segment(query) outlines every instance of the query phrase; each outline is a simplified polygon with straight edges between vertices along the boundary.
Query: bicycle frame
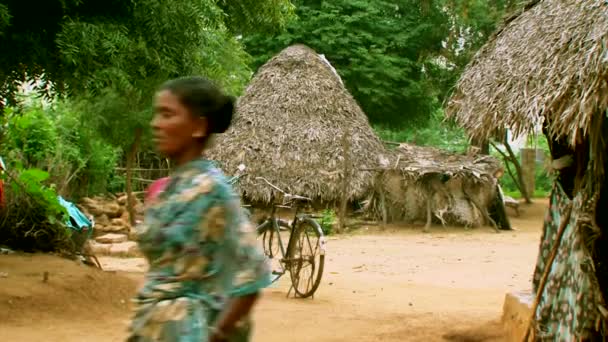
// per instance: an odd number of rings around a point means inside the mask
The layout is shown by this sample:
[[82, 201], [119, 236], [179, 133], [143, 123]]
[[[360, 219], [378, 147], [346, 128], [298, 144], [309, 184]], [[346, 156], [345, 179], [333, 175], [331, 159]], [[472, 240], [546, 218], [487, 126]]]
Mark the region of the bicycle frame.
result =
[[279, 276], [272, 281], [276, 281], [281, 276], [286, 273], [285, 269], [289, 268], [289, 262], [291, 261], [288, 257], [295, 242], [294, 237], [296, 228], [299, 222], [304, 217], [299, 213], [300, 209], [300, 205], [296, 203], [294, 216], [290, 226], [286, 224], [289, 228], [290, 232], [289, 241], [288, 239], [286, 248], [280, 233], [281, 231], [279, 223], [281, 219], [277, 217], [276, 213], [278, 208], [282, 208], [295, 209], [292, 207], [274, 204], [269, 217], [265, 219], [263, 223], [256, 227], [258, 236], [268, 232], [272, 234], [277, 234], [281, 256], [280, 262], [286, 265], [281, 273], [273, 272], [274, 274]]
[[[278, 259], [279, 264], [278, 269], [271, 272], [275, 276], [272, 280], [273, 284], [285, 274], [289, 272], [291, 276], [292, 286], [288, 292], [288, 296], [292, 289], [306, 298], [313, 295], [319, 285], [323, 268], [323, 262], [325, 254], [325, 242], [323, 233], [318, 223], [314, 221], [313, 215], [299, 213], [305, 202], [313, 201], [311, 199], [303, 196], [295, 195], [288, 193], [274, 185], [262, 177], [256, 177], [256, 180], [264, 181], [266, 185], [283, 194], [283, 205], [278, 204], [271, 200], [272, 205], [270, 215], [264, 218], [262, 222], [256, 228], [256, 232], [258, 236], [263, 236], [262, 243], [264, 250], [264, 254], [270, 259], [274, 259], [273, 250], [273, 235], [277, 234], [280, 256]], [[300, 270], [303, 261], [308, 259], [297, 257], [292, 258], [295, 252], [294, 248], [297, 248], [300, 224], [306, 222], [316, 228], [316, 234], [319, 238], [320, 258], [320, 265], [318, 277], [310, 292], [301, 293], [296, 287], [299, 282]], [[292, 223], [288, 224], [276, 215], [279, 208], [286, 208], [294, 211]], [[286, 247], [281, 234], [282, 227], [287, 227], [290, 234]], [[244, 175], [240, 174], [229, 179], [229, 184], [236, 185]], [[312, 264], [314, 269], [315, 262], [313, 260]], [[265, 235], [269, 233], [268, 240]], [[296, 267], [295, 274], [293, 268]], [[284, 204], [291, 204], [288, 206]]]

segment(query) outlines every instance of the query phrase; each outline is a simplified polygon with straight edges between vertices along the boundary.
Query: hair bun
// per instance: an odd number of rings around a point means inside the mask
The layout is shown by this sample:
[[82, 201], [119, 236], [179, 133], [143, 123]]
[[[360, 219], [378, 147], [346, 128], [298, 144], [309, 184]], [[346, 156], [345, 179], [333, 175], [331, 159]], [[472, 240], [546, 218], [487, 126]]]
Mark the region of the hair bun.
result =
[[219, 134], [225, 132], [229, 128], [232, 121], [233, 116], [235, 107], [235, 101], [233, 97], [224, 95], [218, 106], [217, 111], [208, 119], [211, 119], [210, 125], [210, 129], [211, 133]]
[[235, 108], [235, 99], [231, 96], [224, 94], [219, 87], [209, 80], [198, 75], [170, 80], [164, 84], [161, 89], [170, 91], [174, 94], [178, 96], [183, 105], [187, 107], [191, 114], [206, 118], [208, 125], [208, 133], [216, 134], [225, 132], [230, 126]]

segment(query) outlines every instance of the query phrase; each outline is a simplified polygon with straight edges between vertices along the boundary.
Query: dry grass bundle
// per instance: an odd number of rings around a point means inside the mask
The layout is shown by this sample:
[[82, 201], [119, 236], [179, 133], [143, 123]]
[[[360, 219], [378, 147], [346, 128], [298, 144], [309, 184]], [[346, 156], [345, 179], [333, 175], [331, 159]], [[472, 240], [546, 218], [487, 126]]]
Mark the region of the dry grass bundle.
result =
[[[267, 203], [273, 195], [272, 189], [256, 182], [254, 178], [260, 176], [288, 192], [313, 198], [319, 202], [335, 201], [340, 199], [344, 167], [343, 137], [348, 136], [348, 157], [354, 168], [372, 168], [377, 165], [378, 157], [386, 152], [381, 142], [374, 133], [365, 115], [343, 85], [339, 77], [327, 62], [311, 49], [302, 45], [295, 45], [286, 49], [261, 67], [237, 105], [237, 115], [229, 131], [217, 137], [214, 148], [209, 154], [210, 158], [218, 161], [226, 173], [233, 174], [241, 163], [246, 166], [249, 177], [242, 178], [240, 185], [244, 196], [250, 201]], [[348, 196], [350, 200], [364, 197], [371, 187], [374, 174], [369, 171], [360, 171], [349, 177]]]
[[388, 221], [400, 221], [411, 222], [432, 220], [445, 224], [475, 227], [487, 223], [485, 215], [495, 195], [496, 180], [494, 174], [501, 167], [499, 161], [489, 156], [471, 156], [454, 154], [434, 148], [401, 144], [392, 157], [391, 165], [377, 176], [376, 188], [366, 203], [367, 209], [375, 218], [383, 217]]
[[[543, 120], [547, 119], [549, 137], [556, 139], [563, 137], [573, 146], [587, 139], [603, 145], [600, 131], [608, 103], [607, 91], [608, 65], [606, 61], [608, 50], [608, 4], [603, 0], [533, 0], [520, 15], [512, 17], [478, 53], [463, 74], [447, 107], [448, 114], [454, 117], [472, 136], [483, 139], [493, 137], [506, 127], [510, 127], [517, 136], [530, 131]], [[604, 149], [600, 146], [592, 146], [592, 150], [599, 151]], [[603, 167], [600, 160], [597, 167]]]

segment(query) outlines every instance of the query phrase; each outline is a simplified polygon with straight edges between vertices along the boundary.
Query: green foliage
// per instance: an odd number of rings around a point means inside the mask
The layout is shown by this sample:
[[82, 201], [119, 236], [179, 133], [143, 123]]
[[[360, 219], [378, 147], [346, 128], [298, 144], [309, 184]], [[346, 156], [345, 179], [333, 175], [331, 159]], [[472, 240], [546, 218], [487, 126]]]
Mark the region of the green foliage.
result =
[[46, 184], [49, 178], [49, 173], [39, 169], [31, 168], [27, 169], [22, 167], [19, 162], [13, 162], [10, 169], [4, 175], [4, 179], [8, 178], [7, 201], [6, 206], [0, 210], [0, 238], [5, 245], [16, 249], [30, 251], [50, 251], [61, 250], [74, 251], [74, 246], [71, 239], [71, 232], [64, 224], [68, 214], [66, 209], [59, 203], [56, 191], [53, 187]]
[[427, 1], [425, 5], [413, 0], [390, 1], [376, 0], [342, 0], [322, 1], [302, 0], [295, 2], [298, 19], [289, 23], [286, 30], [276, 35], [253, 35], [244, 38], [247, 50], [254, 58], [254, 67], [258, 67], [279, 51], [294, 43], [304, 43], [325, 56], [337, 70], [348, 89], [358, 101], [372, 122], [401, 127], [407, 124], [422, 124], [439, 105], [432, 83], [424, 71], [425, 65], [432, 63], [429, 57], [442, 51], [442, 41], [448, 32], [446, 15], [441, 9], [439, 1]]
[[230, 28], [231, 32], [239, 33], [256, 32], [275, 32], [277, 27], [283, 27], [292, 16], [294, 11], [294, 7], [289, 1], [281, 0], [241, 0], [233, 1], [220, 1], [219, 5], [225, 13], [226, 25]]
[[254, 68], [258, 67], [279, 51], [294, 43], [304, 43], [327, 57], [343, 79], [347, 88], [361, 105], [373, 124], [394, 128], [424, 127], [433, 114], [447, 97], [463, 69], [475, 53], [487, 40], [505, 14], [518, 7], [518, 0], [428, 0], [424, 1], [404, 0], [397, 1], [375, 0], [296, 0], [297, 19], [289, 22], [285, 31], [274, 35], [262, 34], [247, 36], [244, 40], [247, 50], [254, 58]]
[[468, 141], [464, 131], [451, 122], [445, 121], [442, 110], [437, 110], [426, 125], [420, 128], [405, 128], [400, 130], [396, 130], [380, 126], [374, 126], [376, 132], [382, 140], [386, 141], [411, 143], [422, 146], [430, 146], [440, 148], [449, 151], [459, 153], [466, 151], [468, 145]]
[[5, 110], [6, 130], [4, 134], [4, 142], [0, 149], [0, 153], [11, 168], [40, 168], [51, 174], [49, 181], [55, 184], [58, 192], [65, 196], [78, 196], [96, 193], [105, 192], [113, 174], [118, 158], [118, 151], [106, 142], [95, 128], [85, 124], [86, 118], [79, 112], [75, 111], [72, 105], [66, 102], [58, 102], [50, 106], [44, 107], [36, 103], [16, 110], [10, 107]]
[[232, 72], [230, 68], [231, 57], [227, 62], [219, 59], [232, 49], [241, 47], [234, 38], [235, 34], [263, 31], [267, 32], [282, 27], [293, 11], [291, 3], [287, 0], [224, 1], [204, 0], [136, 0], [132, 1], [110, 0], [103, 2], [88, 0], [39, 0], [26, 2], [11, 1], [0, 6], [0, 46], [12, 53], [0, 54], [0, 97], [14, 98], [17, 82], [29, 77], [43, 80], [40, 90], [49, 85], [53, 91], [63, 91], [68, 87], [73, 92], [96, 90], [109, 86], [122, 88], [140, 85], [136, 80], [164, 79], [180, 75], [199, 72], [213, 72], [219, 64], [225, 73]]
[[17, 102], [17, 88], [20, 81], [35, 80], [34, 87], [51, 99], [56, 94], [69, 95], [88, 117], [89, 127], [104, 133], [105, 142], [125, 151], [133, 142], [133, 133], [136, 128], [146, 127], [150, 117], [150, 106], [153, 94], [157, 86], [168, 79], [186, 75], [201, 74], [215, 80], [232, 93], [237, 94], [242, 91], [251, 74], [247, 63], [248, 59], [237, 36], [254, 32], [268, 32], [281, 28], [294, 10], [289, 0], [222, 1], [208, 0], [111, 0], [104, 2], [89, 0], [39, 0], [32, 2], [12, 2], [0, 8], [0, 46], [11, 53], [0, 54], [0, 99], [6, 99], [10, 105]]
[[[18, 177], [10, 182], [13, 194], [20, 195], [25, 195], [29, 196], [41, 206], [44, 208], [44, 213], [49, 223], [54, 224], [64, 221], [67, 216], [67, 212], [65, 208], [61, 206], [57, 198], [57, 194], [53, 188], [43, 184], [49, 177], [48, 173], [39, 169], [24, 169], [18, 166], [15, 170]], [[13, 165], [17, 166], [15, 162]]]
[[445, 101], [454, 85], [467, 65], [475, 54], [486, 42], [500, 25], [506, 16], [522, 6], [523, 0], [497, 0], [493, 1], [481, 0], [443, 0], [443, 8], [448, 13], [450, 30], [449, 34], [444, 41], [444, 49], [439, 57], [448, 64], [450, 68], [430, 68], [429, 72], [435, 81], [438, 88], [440, 101]]
[[[8, 143], [13, 149], [11, 152], [19, 153], [23, 162], [29, 165], [36, 165], [45, 160], [51, 154], [55, 152], [58, 137], [53, 123], [41, 107], [30, 108], [27, 113], [20, 115], [20, 113], [11, 112], [8, 123], [9, 127], [7, 137]], [[15, 155], [9, 155], [9, 159], [14, 159]]]
[[542, 150], [546, 153], [549, 153], [549, 147], [547, 139], [544, 135], [540, 134], [531, 134], [527, 137], [526, 146], [529, 148], [534, 148]]
[[[544, 165], [537, 163], [535, 170], [535, 191], [532, 197], [541, 198], [547, 197], [553, 186], [554, 178], [549, 169]], [[516, 174], [511, 175], [506, 169], [505, 175], [499, 180], [505, 194], [515, 198], [520, 198], [521, 194], [513, 178]], [[530, 148], [535, 148], [544, 152], [545, 155], [549, 155], [549, 150], [546, 138], [542, 135], [529, 135], [526, 146]], [[504, 161], [503, 157], [496, 151], [492, 148], [490, 152], [492, 156]], [[514, 174], [516, 169], [512, 162], [509, 161], [509, 165], [506, 165]]]
[[0, 4], [0, 36], [1, 36], [10, 23], [11, 16], [9, 12], [8, 7], [4, 4]]
[[320, 225], [324, 235], [329, 235], [333, 234], [334, 228], [335, 223], [336, 225], [336, 215], [333, 209], [327, 209], [322, 212], [322, 215], [319, 221], [319, 225]]

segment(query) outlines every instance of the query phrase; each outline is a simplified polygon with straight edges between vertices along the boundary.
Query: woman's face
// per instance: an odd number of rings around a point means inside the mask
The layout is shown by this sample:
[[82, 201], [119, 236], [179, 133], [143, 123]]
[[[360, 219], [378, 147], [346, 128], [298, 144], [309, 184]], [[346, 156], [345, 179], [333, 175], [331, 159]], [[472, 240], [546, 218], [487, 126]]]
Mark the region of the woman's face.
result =
[[182, 104], [178, 97], [168, 90], [162, 90], [156, 94], [154, 109], [155, 109], [155, 115], [151, 123], [154, 142], [159, 152], [169, 157], [177, 156], [197, 146], [199, 141], [205, 136], [205, 120], [191, 114], [187, 107]]

